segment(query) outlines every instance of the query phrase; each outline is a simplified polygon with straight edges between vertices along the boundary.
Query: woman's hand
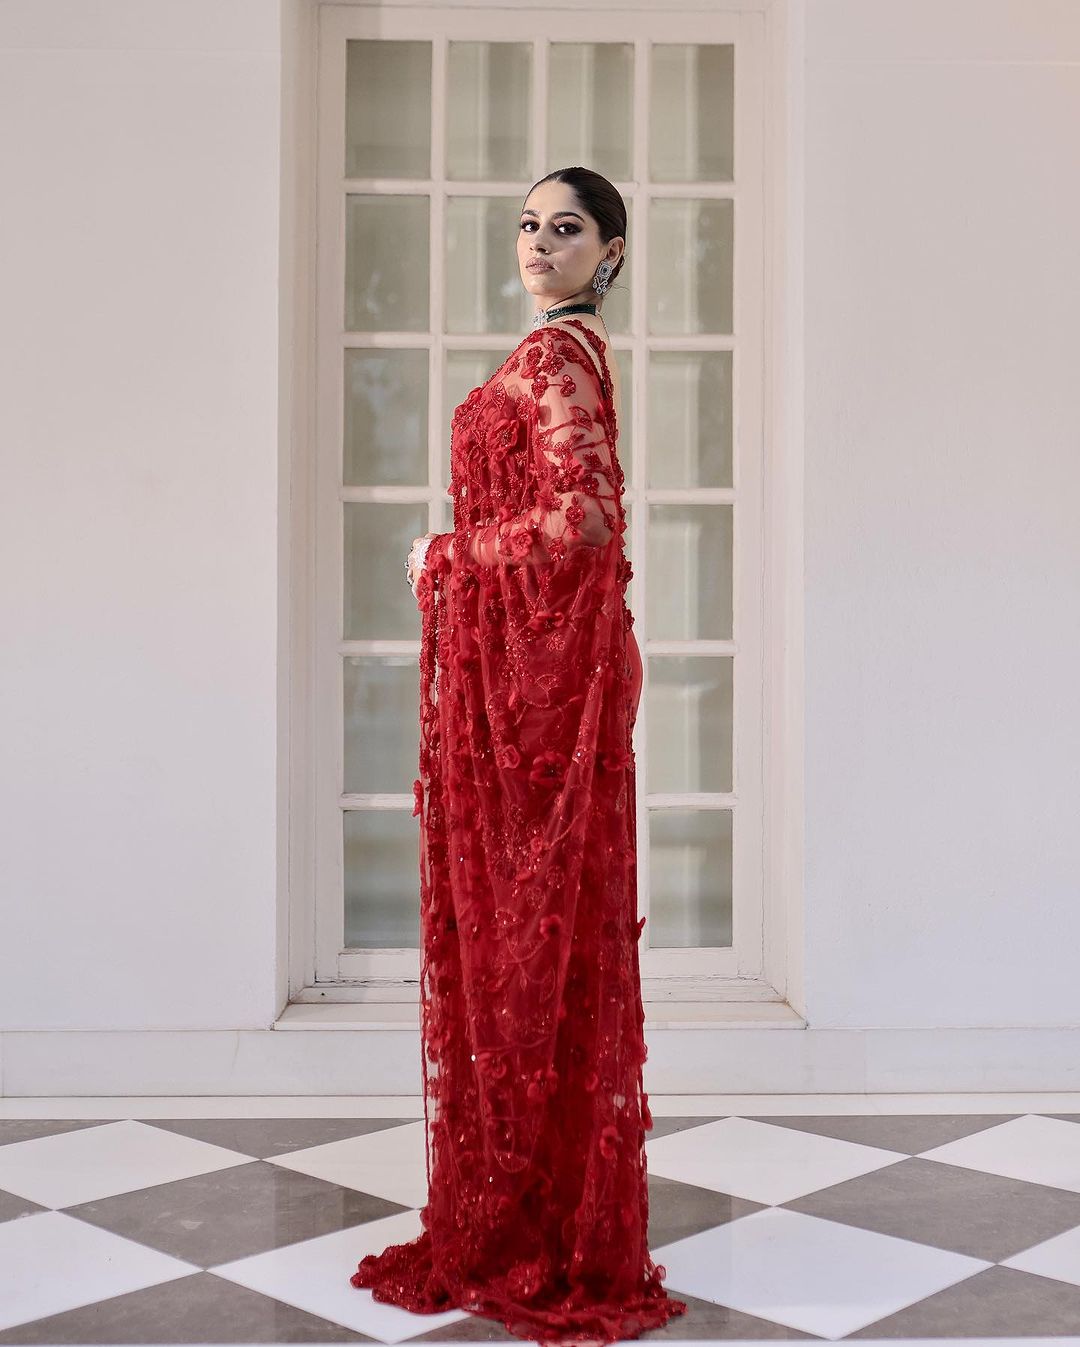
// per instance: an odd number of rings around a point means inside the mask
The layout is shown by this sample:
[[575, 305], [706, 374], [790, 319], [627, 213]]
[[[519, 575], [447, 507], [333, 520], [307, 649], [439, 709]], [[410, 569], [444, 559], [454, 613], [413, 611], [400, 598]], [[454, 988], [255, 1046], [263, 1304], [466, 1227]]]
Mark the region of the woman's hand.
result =
[[415, 598], [417, 591], [417, 582], [420, 574], [424, 568], [420, 558], [426, 549], [420, 545], [428, 542], [436, 536], [435, 532], [430, 532], [420, 537], [414, 538], [407, 562], [407, 574], [409, 583]]
[[[414, 538], [407, 563], [407, 579], [416, 598], [416, 588], [419, 576], [424, 568], [424, 563], [420, 558], [426, 554], [427, 549], [421, 545], [427, 543], [439, 536], [444, 536], [434, 532], [430, 532], [420, 537]], [[446, 550], [447, 558], [452, 562], [454, 553], [454, 539], [450, 537]]]

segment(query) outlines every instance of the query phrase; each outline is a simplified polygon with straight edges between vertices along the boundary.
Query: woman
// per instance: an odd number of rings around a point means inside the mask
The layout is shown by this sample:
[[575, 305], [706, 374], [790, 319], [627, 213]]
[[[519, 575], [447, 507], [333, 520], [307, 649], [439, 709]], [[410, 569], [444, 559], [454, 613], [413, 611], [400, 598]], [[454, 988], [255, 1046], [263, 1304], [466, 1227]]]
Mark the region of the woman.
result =
[[455, 409], [450, 440], [454, 530], [417, 539], [407, 567], [422, 615], [419, 778], [414, 785], [420, 828], [422, 958], [421, 1007], [429, 1195], [418, 1239], [363, 1258], [351, 1280], [381, 1299], [421, 1313], [460, 1308], [501, 1321], [514, 1335], [545, 1342], [606, 1344], [659, 1326], [688, 1306], [668, 1296], [648, 1251], [645, 1131], [653, 1125], [640, 1071], [645, 1058], [636, 912], [635, 764], [631, 741], [643, 674], [624, 593], [631, 571], [624, 552], [623, 472], [616, 456], [618, 388], [599, 305], [623, 258], [626, 206], [610, 182], [585, 168], [568, 168], [538, 181], [524, 201], [516, 246], [521, 280], [537, 304], [533, 329], [494, 373]]

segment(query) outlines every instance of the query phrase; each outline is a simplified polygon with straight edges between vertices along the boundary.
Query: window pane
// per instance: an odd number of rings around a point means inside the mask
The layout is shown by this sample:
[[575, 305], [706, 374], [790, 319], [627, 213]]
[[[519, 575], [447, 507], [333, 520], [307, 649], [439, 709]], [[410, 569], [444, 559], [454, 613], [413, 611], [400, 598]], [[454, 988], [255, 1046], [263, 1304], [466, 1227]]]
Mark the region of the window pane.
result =
[[347, 331], [398, 330], [428, 330], [429, 321], [429, 197], [423, 196], [349, 194], [346, 203], [345, 323]]
[[508, 353], [500, 350], [467, 350], [458, 349], [446, 351], [444, 367], [444, 399], [442, 422], [445, 427], [443, 469], [444, 484], [449, 486], [451, 425], [453, 415], [458, 405], [464, 401], [472, 390], [484, 384], [503, 362]]
[[431, 178], [431, 42], [391, 42], [381, 38], [355, 38], [345, 43], [345, 177], [350, 178]]
[[732, 791], [732, 658], [728, 656], [693, 656], [649, 655], [647, 784], [648, 793], [727, 792]]
[[458, 180], [525, 179], [528, 175], [528, 152], [530, 127], [532, 47], [531, 43], [450, 41], [448, 55], [446, 160], [446, 177]]
[[732, 333], [733, 269], [733, 200], [673, 199], [654, 199], [650, 204], [648, 312], [648, 329], [653, 334]]
[[[605, 352], [609, 367], [615, 366], [619, 382], [620, 404], [617, 409], [618, 429], [617, 456], [624, 473], [624, 487], [632, 486], [633, 428], [633, 356], [631, 351], [609, 349]], [[608, 317], [606, 311], [603, 316], [606, 325]]]
[[732, 813], [727, 810], [659, 810], [649, 811], [650, 862], [649, 941], [651, 948], [731, 947], [732, 941]]
[[732, 532], [732, 507], [727, 504], [653, 504], [649, 506], [648, 543], [648, 626], [651, 639], [691, 640], [732, 638], [733, 545]]
[[627, 213], [626, 244], [626, 257], [620, 272], [603, 297], [602, 317], [610, 333], [628, 333], [631, 329], [631, 298], [634, 286], [633, 237], [633, 201], [624, 197]]
[[651, 352], [649, 358], [649, 429], [648, 486], [665, 488], [728, 487], [732, 486], [732, 351], [714, 352]]
[[[633, 573], [633, 544], [632, 505], [624, 504], [626, 528], [623, 537], [625, 555], [631, 566], [631, 577], [628, 582], [625, 594], [626, 605], [634, 617], [633, 634], [638, 643], [640, 652], [644, 659], [644, 643], [645, 639], [642, 622], [638, 620]], [[639, 705], [639, 718], [644, 712], [644, 707]]]
[[446, 298], [447, 331], [454, 333], [497, 332], [524, 334], [531, 325], [535, 304], [521, 282], [516, 253], [516, 237], [519, 226], [521, 200], [516, 197], [448, 197], [446, 213]]
[[346, 793], [397, 792], [411, 794], [418, 772], [419, 748], [418, 696], [419, 668], [416, 655], [346, 657], [343, 664], [344, 756], [343, 788]]
[[504, 352], [492, 350], [468, 350], [456, 349], [446, 351], [445, 364], [445, 389], [444, 422], [447, 428], [447, 441], [450, 437], [450, 425], [454, 411], [473, 389], [482, 385], [504, 361]]
[[401, 504], [357, 502], [345, 502], [344, 507], [344, 639], [399, 638], [419, 639], [420, 617], [412, 591], [406, 580], [405, 565], [413, 539], [428, 533], [428, 506], [423, 502]]
[[555, 42], [549, 47], [548, 159], [551, 164], [586, 164], [613, 181], [626, 181], [632, 177], [633, 87], [633, 45], [626, 43], [603, 43], [587, 44]]
[[428, 350], [377, 350], [345, 348], [344, 386], [345, 390], [343, 467], [344, 485], [395, 485], [426, 484], [428, 480]]
[[734, 47], [730, 44], [653, 44], [652, 49], [651, 116], [649, 158], [651, 179], [661, 182], [729, 181], [733, 178], [734, 76]]
[[390, 948], [411, 949], [419, 947], [419, 875], [417, 819], [408, 810], [349, 810], [343, 816], [344, 839], [345, 945], [350, 948]]

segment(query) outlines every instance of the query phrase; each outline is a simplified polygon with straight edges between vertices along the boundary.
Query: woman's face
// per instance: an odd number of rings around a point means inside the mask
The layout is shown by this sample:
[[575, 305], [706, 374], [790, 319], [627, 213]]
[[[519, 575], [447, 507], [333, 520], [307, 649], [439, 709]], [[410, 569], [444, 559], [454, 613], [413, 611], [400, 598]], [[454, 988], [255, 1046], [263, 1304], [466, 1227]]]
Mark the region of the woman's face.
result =
[[[583, 292], [591, 292], [595, 301], [600, 299], [599, 293], [592, 291], [592, 279], [598, 264], [605, 256], [614, 266], [621, 254], [624, 242], [620, 237], [602, 244], [596, 221], [586, 214], [571, 187], [566, 183], [550, 181], [538, 185], [529, 195], [522, 209], [517, 240], [519, 271], [525, 289], [537, 298], [537, 308], [545, 308]], [[534, 260], [548, 265], [534, 268], [527, 265]]]

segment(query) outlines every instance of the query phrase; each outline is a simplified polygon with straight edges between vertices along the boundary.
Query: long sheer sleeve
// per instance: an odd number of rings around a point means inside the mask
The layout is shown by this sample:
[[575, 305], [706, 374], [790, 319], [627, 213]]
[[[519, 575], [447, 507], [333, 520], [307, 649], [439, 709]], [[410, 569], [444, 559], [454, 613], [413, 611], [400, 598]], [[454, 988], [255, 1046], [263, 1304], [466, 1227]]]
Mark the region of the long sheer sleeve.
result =
[[480, 565], [535, 564], [558, 560], [577, 547], [602, 547], [613, 537], [618, 519], [622, 473], [615, 454], [614, 407], [603, 391], [598, 370], [579, 343], [554, 329], [541, 329], [543, 339], [534, 344], [525, 365], [519, 404], [526, 419], [535, 480], [534, 505], [516, 515], [506, 506], [498, 520], [455, 535], [453, 551], [467, 547], [470, 558]]

